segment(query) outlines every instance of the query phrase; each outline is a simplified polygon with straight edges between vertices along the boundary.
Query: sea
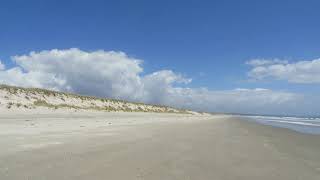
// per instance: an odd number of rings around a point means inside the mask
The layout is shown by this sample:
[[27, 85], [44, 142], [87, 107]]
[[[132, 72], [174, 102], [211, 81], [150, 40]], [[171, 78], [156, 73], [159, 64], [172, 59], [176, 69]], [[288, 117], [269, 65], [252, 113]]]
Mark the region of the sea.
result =
[[274, 126], [277, 127], [290, 129], [301, 133], [311, 134], [315, 134], [320, 135], [320, 117], [294, 117], [274, 116], [267, 116], [247, 115], [241, 115], [241, 117], [245, 117], [244, 119], [248, 120], [249, 121], [253, 121], [261, 124]]

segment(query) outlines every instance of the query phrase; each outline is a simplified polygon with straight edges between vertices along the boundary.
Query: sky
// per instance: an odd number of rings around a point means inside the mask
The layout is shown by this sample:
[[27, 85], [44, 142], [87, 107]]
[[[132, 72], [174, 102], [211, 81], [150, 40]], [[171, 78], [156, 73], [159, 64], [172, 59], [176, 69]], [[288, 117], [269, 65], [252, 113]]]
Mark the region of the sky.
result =
[[319, 1], [288, 1], [225, 0], [215, 1], [171, 1], [138, 0], [134, 1], [66, 0], [31, 0], [27, 1], [3, 0], [0, 7], [0, 83], [28, 87], [37, 87], [103, 97], [116, 98], [132, 101], [166, 105], [203, 111], [264, 114], [299, 115], [320, 115], [320, 110], [316, 107], [320, 101], [320, 20]]

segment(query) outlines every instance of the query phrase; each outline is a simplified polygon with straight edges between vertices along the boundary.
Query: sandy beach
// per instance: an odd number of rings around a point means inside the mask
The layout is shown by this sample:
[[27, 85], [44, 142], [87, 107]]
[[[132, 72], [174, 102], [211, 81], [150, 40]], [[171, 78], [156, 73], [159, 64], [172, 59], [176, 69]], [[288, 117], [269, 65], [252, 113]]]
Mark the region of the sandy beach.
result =
[[320, 145], [319, 136], [303, 134], [285, 129], [271, 127], [238, 120], [232, 116], [220, 115], [192, 115], [168, 113], [135, 113], [113, 112], [106, 113], [70, 112], [63, 113], [25, 114], [1, 113], [0, 118], [0, 179], [9, 180], [20, 180], [25, 179], [36, 180], [89, 179], [93, 180], [104, 179], [152, 179], [156, 180], [191, 179], [217, 179], [230, 180], [237, 179], [250, 180], [263, 179], [267, 180], [274, 179], [288, 180], [301, 179], [320, 179]]

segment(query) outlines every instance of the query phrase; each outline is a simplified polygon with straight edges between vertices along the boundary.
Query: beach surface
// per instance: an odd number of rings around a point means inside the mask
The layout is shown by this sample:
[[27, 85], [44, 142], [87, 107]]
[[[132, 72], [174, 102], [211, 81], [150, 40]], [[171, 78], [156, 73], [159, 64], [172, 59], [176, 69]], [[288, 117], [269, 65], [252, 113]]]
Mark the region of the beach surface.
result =
[[196, 179], [203, 180], [219, 179], [224, 180], [265, 180], [275, 179], [288, 180], [320, 180], [320, 146], [319, 135], [311, 135], [298, 133], [290, 130], [243, 121], [231, 116], [223, 115], [194, 115], [167, 113], [135, 113], [113, 112], [105, 113], [95, 112], [70, 112], [68, 113], [50, 113], [24, 114], [0, 113], [0, 179], [9, 180], [69, 180], [73, 179], [82, 180], [99, 180], [103, 179], [122, 180], [126, 179], [167, 180], [192, 180]]

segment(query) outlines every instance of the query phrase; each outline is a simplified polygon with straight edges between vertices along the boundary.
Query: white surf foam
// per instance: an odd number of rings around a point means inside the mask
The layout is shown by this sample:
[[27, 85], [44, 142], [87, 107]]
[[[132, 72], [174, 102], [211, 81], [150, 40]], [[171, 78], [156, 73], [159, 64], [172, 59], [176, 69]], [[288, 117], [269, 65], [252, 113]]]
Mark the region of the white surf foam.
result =
[[320, 127], [320, 124], [309, 123], [305, 122], [290, 121], [276, 120], [267, 120], [265, 121], [274, 122], [284, 123], [291, 124], [302, 125], [307, 126], [311, 126]]

